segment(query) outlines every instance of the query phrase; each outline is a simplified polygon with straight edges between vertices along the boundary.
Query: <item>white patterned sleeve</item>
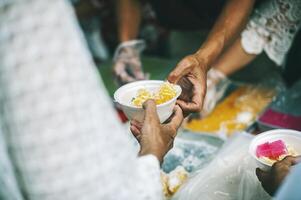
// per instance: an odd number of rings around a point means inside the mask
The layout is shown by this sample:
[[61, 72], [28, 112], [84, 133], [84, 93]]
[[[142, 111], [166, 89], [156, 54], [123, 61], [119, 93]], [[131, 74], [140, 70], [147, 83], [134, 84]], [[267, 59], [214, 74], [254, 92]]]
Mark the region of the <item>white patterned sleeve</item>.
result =
[[259, 54], [264, 51], [272, 61], [274, 61], [277, 65], [281, 65], [284, 63], [286, 55], [290, 48], [294, 38], [301, 25], [301, 0], [267, 0], [265, 1], [261, 1], [259, 5], [254, 11], [250, 20], [246, 28], [242, 33], [241, 38], [241, 43], [245, 51], [250, 54]]
[[89, 199], [120, 200], [124, 199], [139, 200], [150, 199], [157, 200], [162, 198], [162, 192], [158, 159], [151, 155], [137, 158], [137, 153], [128, 135], [122, 128], [99, 76], [84, 42], [84, 38], [79, 30], [73, 11], [67, 0], [38, 0], [16, 1], [8, 2], [0, 4], [0, 113], [4, 124], [3, 128], [10, 159], [16, 171], [18, 184], [25, 198], [31, 200], [74, 200]]

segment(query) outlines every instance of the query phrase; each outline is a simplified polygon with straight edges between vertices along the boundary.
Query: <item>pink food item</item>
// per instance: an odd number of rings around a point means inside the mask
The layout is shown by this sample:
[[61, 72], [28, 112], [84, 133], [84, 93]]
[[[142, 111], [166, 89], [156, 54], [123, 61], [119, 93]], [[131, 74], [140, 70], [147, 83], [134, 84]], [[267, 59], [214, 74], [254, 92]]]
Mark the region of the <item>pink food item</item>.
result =
[[262, 125], [267, 128], [284, 128], [297, 130], [301, 131], [301, 117], [300, 115], [298, 116], [288, 114], [279, 112], [272, 109], [267, 109], [260, 117], [258, 120], [259, 124]]
[[288, 153], [287, 148], [285, 144], [282, 140], [278, 140], [271, 142], [267, 142], [263, 144], [257, 146], [256, 152], [256, 156], [259, 158], [262, 157], [266, 157], [273, 160], [278, 160], [280, 156], [284, 155]]

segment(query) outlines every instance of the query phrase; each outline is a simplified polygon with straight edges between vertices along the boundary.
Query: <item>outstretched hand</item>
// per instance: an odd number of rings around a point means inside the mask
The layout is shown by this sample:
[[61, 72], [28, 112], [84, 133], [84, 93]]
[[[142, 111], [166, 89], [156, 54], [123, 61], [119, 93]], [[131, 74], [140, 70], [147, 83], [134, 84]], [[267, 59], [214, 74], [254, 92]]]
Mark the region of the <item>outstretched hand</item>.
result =
[[188, 114], [192, 112], [197, 112], [201, 111], [206, 92], [206, 64], [202, 60], [198, 59], [196, 55], [193, 54], [186, 57], [179, 62], [174, 70], [169, 74], [168, 79], [169, 82], [178, 84], [183, 88], [183, 93], [177, 101], [177, 103], [182, 109], [185, 114]]

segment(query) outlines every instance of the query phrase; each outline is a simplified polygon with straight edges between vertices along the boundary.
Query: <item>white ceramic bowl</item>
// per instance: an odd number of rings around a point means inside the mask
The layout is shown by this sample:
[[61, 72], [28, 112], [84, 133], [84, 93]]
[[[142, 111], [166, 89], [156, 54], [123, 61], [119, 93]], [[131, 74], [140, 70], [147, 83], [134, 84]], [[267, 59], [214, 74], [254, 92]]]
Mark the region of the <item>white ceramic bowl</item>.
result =
[[[138, 81], [134, 82], [124, 85], [117, 90], [114, 94], [114, 98], [117, 103], [120, 104], [122, 109], [126, 116], [130, 119], [134, 119], [138, 121], [142, 122], [144, 117], [144, 112], [143, 108], [140, 108], [133, 105], [131, 103], [132, 98], [136, 96], [138, 90], [143, 88], [153, 92], [157, 91], [159, 88], [164, 82], [165, 81], [153, 80], [144, 80], [142, 81]], [[157, 106], [157, 112], [161, 123], [167, 120], [171, 115], [176, 102], [176, 100], [180, 95], [182, 91], [180, 86], [176, 85], [175, 86], [176, 92], [176, 96], [172, 99], [162, 104], [158, 105]]]
[[260, 169], [267, 171], [271, 168], [271, 165], [259, 159], [256, 155], [256, 150], [257, 146], [267, 142], [272, 142], [279, 139], [283, 140], [286, 144], [293, 148], [300, 156], [301, 152], [301, 132], [293, 130], [287, 129], [275, 129], [277, 130], [273, 130], [267, 131], [258, 135], [252, 140], [250, 145], [249, 148], [249, 152], [254, 159], [255, 159]]

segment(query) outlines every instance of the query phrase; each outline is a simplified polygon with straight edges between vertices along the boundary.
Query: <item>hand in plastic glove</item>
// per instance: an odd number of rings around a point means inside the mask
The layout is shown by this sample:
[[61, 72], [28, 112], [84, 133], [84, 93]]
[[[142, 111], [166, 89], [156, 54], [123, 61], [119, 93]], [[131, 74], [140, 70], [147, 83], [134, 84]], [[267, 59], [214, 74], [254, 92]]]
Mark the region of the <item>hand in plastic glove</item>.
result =
[[114, 57], [114, 65], [113, 67], [114, 73], [117, 79], [119, 84], [123, 84], [134, 81], [139, 80], [147, 79], [147, 78], [143, 72], [140, 59], [140, 55], [141, 51], [145, 48], [145, 44], [144, 41], [140, 40], [134, 40], [130, 41], [124, 42], [123, 43], [119, 45], [115, 52]]
[[202, 117], [208, 115], [214, 108], [216, 104], [223, 96], [226, 90], [230, 83], [230, 80], [220, 71], [216, 69], [212, 68], [208, 71], [207, 76], [207, 90], [203, 105], [203, 110], [202, 108], [201, 115]]
[[161, 164], [164, 157], [167, 152], [172, 148], [174, 139], [177, 133], [177, 131], [181, 124], [183, 120], [183, 116], [182, 111], [179, 106], [175, 106], [173, 115], [166, 124], [160, 124], [159, 118], [157, 114], [156, 105], [153, 100], [147, 100], [143, 105], [145, 112], [145, 116], [143, 124], [136, 121], [131, 121], [131, 128], [130, 126], [131, 131], [136, 138], [140, 144], [140, 151], [139, 155], [143, 155], [152, 154], [156, 156]]
[[266, 192], [273, 196], [283, 181], [290, 171], [291, 167], [296, 164], [297, 164], [298, 160], [298, 158], [297, 157], [287, 156], [282, 160], [275, 163], [273, 165], [270, 171], [266, 172], [261, 170], [258, 167], [256, 170], [256, 174], [258, 178]]
[[[182, 95], [177, 102], [182, 109], [185, 114], [193, 112], [200, 112], [202, 106], [206, 91], [206, 81], [207, 67], [205, 63], [194, 54], [188, 56], [181, 60], [173, 71], [169, 74], [168, 78], [169, 82], [174, 83], [178, 83], [183, 89]], [[187, 83], [187, 79], [190, 83], [190, 87]]]

